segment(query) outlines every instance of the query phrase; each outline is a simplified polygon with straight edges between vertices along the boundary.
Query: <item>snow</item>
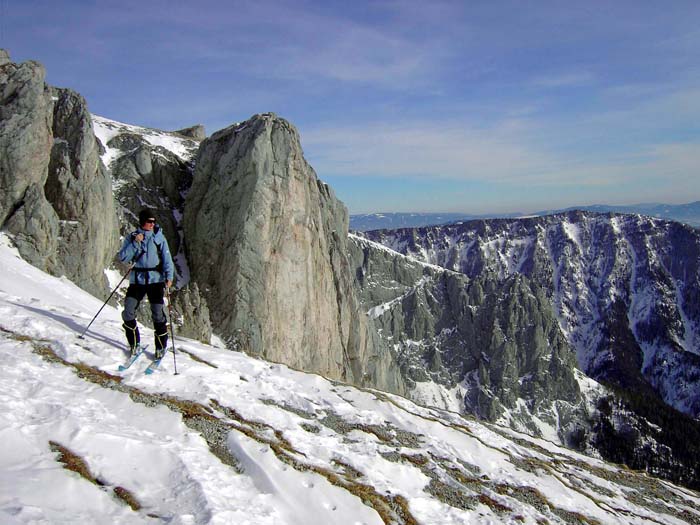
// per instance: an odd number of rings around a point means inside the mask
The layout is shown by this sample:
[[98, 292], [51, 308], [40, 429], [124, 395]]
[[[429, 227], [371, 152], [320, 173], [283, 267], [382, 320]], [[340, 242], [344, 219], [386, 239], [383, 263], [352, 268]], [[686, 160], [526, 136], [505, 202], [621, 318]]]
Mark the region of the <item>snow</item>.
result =
[[395, 250], [384, 245], [368, 239], [357, 234], [349, 233], [348, 237], [361, 245], [363, 244], [370, 246], [374, 249], [383, 251], [388, 253], [395, 257], [401, 258], [409, 261], [412, 263], [441, 272], [451, 271], [437, 265], [428, 263], [418, 258], [405, 255], [396, 250]]
[[403, 300], [412, 295], [420, 288], [424, 287], [426, 283], [432, 282], [432, 278], [428, 276], [423, 276], [415, 285], [402, 295], [380, 305], [373, 307], [366, 313], [372, 320], [382, 316], [386, 312], [391, 310], [395, 306], [403, 302]]
[[140, 136], [152, 146], [160, 146], [171, 152], [184, 161], [191, 161], [193, 157], [193, 147], [196, 143], [193, 139], [184, 137], [174, 133], [138, 126], [127, 124], [96, 115], [92, 115], [93, 128], [96, 136], [104, 146], [106, 151], [102, 156], [102, 160], [105, 166], [109, 167], [112, 163], [125, 153], [121, 150], [108, 146], [108, 142], [122, 133], [132, 133]]
[[567, 222], [568, 221], [562, 221], [562, 227], [564, 232], [567, 237], [573, 241], [578, 248], [579, 252], [582, 253], [581, 233], [581, 229], [580, 225]]
[[[178, 337], [177, 376], [169, 357], [152, 377], [144, 375], [146, 357], [105, 385], [89, 377], [99, 372], [115, 376], [124, 355], [119, 311], [107, 305], [83, 341], [76, 337], [103, 303], [63, 278], [50, 277], [20, 259], [6, 235], [0, 237], [0, 436], [0, 523], [63, 523], [284, 524], [372, 525], [385, 523], [372, 502], [387, 501], [396, 507], [405, 498], [404, 510], [419, 524], [564, 523], [561, 519], [517, 493], [536, 490], [555, 507], [603, 523], [686, 523], [672, 508], [687, 508], [688, 520], [700, 518], [700, 495], [663, 482], [663, 497], [673, 497], [661, 513], [662, 500], [648, 487], [654, 480], [504, 428], [482, 424], [458, 414], [418, 405], [400, 396], [359, 388]], [[104, 486], [98, 486], [63, 468], [49, 442], [59, 443], [81, 457]], [[167, 398], [198, 407], [224, 430], [222, 436], [193, 424], [194, 417], [176, 411]], [[474, 501], [469, 506], [451, 506], [430, 487], [436, 479]], [[114, 497], [111, 490], [118, 485], [131, 491], [144, 507], [136, 512]], [[449, 477], [454, 468], [473, 481], [459, 489], [458, 480]], [[234, 465], [212, 452], [214, 444], [235, 459]], [[79, 362], [87, 374], [77, 375], [72, 367]], [[524, 460], [540, 466], [533, 469], [520, 468]], [[142, 329], [142, 337], [149, 342], [153, 331]], [[497, 500], [506, 510], [484, 503]], [[41, 356], [56, 354], [53, 360]]]
[[464, 405], [463, 401], [465, 393], [465, 388], [459, 385], [453, 388], [449, 388], [432, 381], [422, 381], [416, 383], [410, 394], [412, 400], [421, 405], [431, 407], [435, 407], [453, 412], [460, 413], [464, 411]]

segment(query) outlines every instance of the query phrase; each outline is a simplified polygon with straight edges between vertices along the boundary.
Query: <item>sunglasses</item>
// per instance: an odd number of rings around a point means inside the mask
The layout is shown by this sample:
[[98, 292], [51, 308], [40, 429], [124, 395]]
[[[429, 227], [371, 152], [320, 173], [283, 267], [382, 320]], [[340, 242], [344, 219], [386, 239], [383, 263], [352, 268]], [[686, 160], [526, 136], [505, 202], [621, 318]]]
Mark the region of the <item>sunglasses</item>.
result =
[[155, 224], [156, 222], [156, 220], [154, 219], [148, 219], [144, 221], [144, 224]]

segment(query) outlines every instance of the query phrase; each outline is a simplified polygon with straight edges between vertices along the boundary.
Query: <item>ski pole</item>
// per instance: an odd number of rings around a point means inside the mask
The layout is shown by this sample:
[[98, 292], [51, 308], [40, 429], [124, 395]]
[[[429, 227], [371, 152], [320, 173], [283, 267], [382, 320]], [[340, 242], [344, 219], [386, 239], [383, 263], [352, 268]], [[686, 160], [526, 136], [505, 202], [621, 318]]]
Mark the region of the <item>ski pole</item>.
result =
[[174, 335], [174, 329], [173, 327], [174, 319], [172, 311], [171, 299], [170, 297], [169, 288], [166, 283], [166, 293], [168, 304], [168, 311], [170, 319], [170, 325], [172, 348], [174, 364], [174, 375], [179, 375], [177, 371], [176, 356], [175, 340]]
[[115, 288], [114, 288], [109, 296], [98, 311], [85, 329], [79, 337], [79, 338], [84, 339], [84, 336], [89, 329], [92, 324], [96, 319], [112, 297], [117, 290], [130, 273], [134, 266], [136, 262], [132, 262], [128, 268], [127, 272], [125, 273], [120, 281]]

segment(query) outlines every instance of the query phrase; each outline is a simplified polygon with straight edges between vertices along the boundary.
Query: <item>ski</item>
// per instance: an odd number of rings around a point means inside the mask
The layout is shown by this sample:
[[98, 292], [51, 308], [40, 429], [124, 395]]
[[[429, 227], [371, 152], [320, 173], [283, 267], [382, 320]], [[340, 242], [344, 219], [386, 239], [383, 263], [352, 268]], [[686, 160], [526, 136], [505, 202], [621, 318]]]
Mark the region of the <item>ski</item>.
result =
[[144, 372], [146, 375], [150, 375], [154, 373], [158, 368], [162, 360], [165, 356], [167, 352], [164, 352], [163, 356], [159, 358], [153, 359]]
[[144, 346], [139, 345], [137, 352], [133, 355], [123, 364], [119, 365], [118, 370], [123, 371], [129, 368], [148, 347], [148, 345], [142, 345]]

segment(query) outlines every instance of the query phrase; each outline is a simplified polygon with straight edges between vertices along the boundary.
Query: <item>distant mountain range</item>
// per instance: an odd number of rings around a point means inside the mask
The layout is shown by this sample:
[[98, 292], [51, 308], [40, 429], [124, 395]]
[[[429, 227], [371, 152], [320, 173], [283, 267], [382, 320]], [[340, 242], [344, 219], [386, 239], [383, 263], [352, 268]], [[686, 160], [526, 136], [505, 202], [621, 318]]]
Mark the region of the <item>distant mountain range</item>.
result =
[[350, 216], [350, 229], [357, 231], [369, 231], [379, 229], [395, 229], [448, 224], [464, 221], [480, 219], [501, 218], [517, 218], [525, 216], [541, 216], [567, 212], [577, 210], [605, 213], [611, 212], [616, 213], [639, 214], [664, 219], [672, 220], [690, 225], [696, 228], [700, 227], [700, 200], [690, 203], [677, 205], [658, 203], [644, 203], [626, 206], [602, 205], [579, 206], [562, 209], [551, 209], [528, 214], [517, 212], [506, 214], [485, 214], [481, 215], [454, 213], [388, 213], [358, 214]]

